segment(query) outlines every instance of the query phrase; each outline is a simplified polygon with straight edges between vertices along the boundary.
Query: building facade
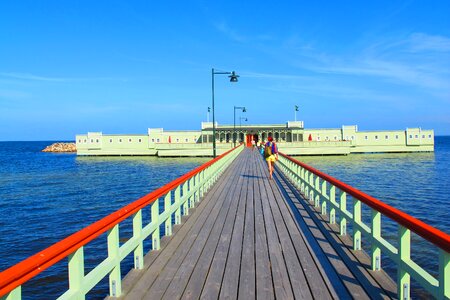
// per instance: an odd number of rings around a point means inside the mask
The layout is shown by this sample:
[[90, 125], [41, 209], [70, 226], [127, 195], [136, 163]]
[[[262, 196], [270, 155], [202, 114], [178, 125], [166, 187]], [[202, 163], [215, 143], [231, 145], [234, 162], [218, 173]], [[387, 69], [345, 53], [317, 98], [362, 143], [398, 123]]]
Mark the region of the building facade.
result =
[[[290, 155], [345, 155], [353, 153], [388, 152], [429, 152], [434, 151], [434, 131], [417, 128], [408, 128], [404, 130], [372, 131], [359, 131], [356, 125], [333, 129], [305, 129], [302, 121], [293, 122], [289, 121], [285, 124], [261, 124], [238, 126], [216, 124], [216, 145], [217, 153], [220, 154], [232, 148], [235, 142], [251, 145], [251, 140], [264, 141], [271, 135], [277, 143], [280, 151]], [[213, 129], [212, 122], [203, 122], [199, 131], [166, 131], [161, 128], [149, 128], [146, 134], [106, 135], [100, 132], [91, 132], [76, 136], [77, 155], [155, 155], [163, 157], [178, 156], [212, 156]]]

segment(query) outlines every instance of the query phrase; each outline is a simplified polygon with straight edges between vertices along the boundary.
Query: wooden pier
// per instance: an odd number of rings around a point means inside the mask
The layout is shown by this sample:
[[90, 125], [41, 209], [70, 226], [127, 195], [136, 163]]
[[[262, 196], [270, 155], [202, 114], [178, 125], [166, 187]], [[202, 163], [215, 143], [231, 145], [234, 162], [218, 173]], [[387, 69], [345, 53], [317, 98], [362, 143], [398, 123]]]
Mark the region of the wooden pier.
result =
[[175, 225], [172, 236], [161, 239], [161, 249], [146, 254], [144, 270], [133, 269], [125, 278], [122, 284], [122, 299], [310, 299], [360, 299], [396, 297], [396, 284], [382, 271], [367, 271], [371, 259], [363, 252], [350, 250], [351, 241], [337, 235], [334, 228], [327, 225], [313, 208], [280, 173], [276, 172], [274, 180], [269, 180], [266, 163], [257, 151], [245, 149], [235, 160], [181, 225]]

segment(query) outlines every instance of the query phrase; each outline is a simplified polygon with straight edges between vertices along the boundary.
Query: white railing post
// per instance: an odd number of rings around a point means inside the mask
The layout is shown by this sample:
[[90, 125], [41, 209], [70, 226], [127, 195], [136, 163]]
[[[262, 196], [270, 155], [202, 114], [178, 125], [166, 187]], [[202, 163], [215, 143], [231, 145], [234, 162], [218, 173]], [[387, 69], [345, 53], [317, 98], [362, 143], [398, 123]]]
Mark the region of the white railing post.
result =
[[142, 269], [144, 264], [143, 259], [143, 248], [142, 229], [142, 210], [137, 211], [133, 216], [133, 238], [140, 240], [138, 245], [134, 251], [134, 268], [137, 269]]
[[321, 187], [320, 200], [321, 198], [321, 213], [322, 215], [326, 215], [327, 213], [327, 182], [326, 180], [322, 180]]
[[113, 227], [113, 228], [109, 230], [107, 235], [108, 247], [108, 258], [113, 260], [115, 265], [109, 275], [109, 279], [110, 295], [112, 297], [121, 297], [121, 272], [119, 250], [119, 223]]
[[377, 246], [378, 241], [377, 241], [381, 236], [381, 213], [373, 209], [371, 209], [372, 213], [371, 218], [371, 233], [372, 237], [371, 246], [371, 264], [372, 270], [380, 270], [381, 268], [381, 249]]
[[69, 284], [69, 290], [74, 291], [74, 297], [81, 300], [85, 299], [85, 295], [81, 291], [83, 280], [85, 275], [84, 262], [84, 247], [81, 247], [68, 256], [68, 262]]
[[398, 235], [398, 255], [397, 278], [397, 289], [398, 299], [403, 300], [410, 300], [410, 277], [409, 273], [407, 273], [403, 267], [404, 264], [408, 264], [410, 260], [410, 230], [406, 228], [399, 224]]

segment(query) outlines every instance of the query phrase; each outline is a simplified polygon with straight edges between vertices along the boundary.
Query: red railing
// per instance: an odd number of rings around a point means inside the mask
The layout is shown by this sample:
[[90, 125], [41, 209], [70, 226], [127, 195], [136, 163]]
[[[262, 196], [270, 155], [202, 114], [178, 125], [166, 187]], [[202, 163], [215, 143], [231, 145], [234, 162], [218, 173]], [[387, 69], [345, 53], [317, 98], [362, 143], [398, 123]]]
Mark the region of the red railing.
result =
[[171, 190], [188, 180], [203, 170], [207, 168], [240, 146], [230, 150], [189, 172], [175, 180], [148, 194], [128, 205], [60, 241], [40, 252], [28, 258], [0, 273], [0, 298], [22, 284], [40, 273], [99, 236], [140, 210], [142, 208], [150, 204], [167, 193]]
[[445, 251], [450, 253], [450, 235], [435, 228], [379, 200], [363, 192], [340, 181], [331, 176], [324, 173], [293, 158], [285, 154], [280, 153], [283, 157], [307, 170], [325, 180], [331, 184], [374, 209], [379, 212], [419, 235], [425, 239], [439, 247]]

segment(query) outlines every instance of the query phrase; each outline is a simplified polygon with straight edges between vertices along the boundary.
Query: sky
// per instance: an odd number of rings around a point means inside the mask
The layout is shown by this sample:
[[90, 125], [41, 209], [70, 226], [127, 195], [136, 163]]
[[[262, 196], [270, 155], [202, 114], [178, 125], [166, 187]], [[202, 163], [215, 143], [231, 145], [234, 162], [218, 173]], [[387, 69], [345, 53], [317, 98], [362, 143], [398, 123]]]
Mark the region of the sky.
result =
[[237, 120], [246, 116], [248, 124], [278, 124], [294, 120], [294, 107], [298, 105], [297, 120], [304, 121], [305, 128], [339, 128], [343, 125], [358, 125], [358, 130], [402, 130], [413, 127], [435, 130], [435, 135], [450, 135], [450, 1], [217, 1], [80, 1], [25, 0], [0, 2], [0, 141], [53, 140], [74, 140], [76, 134], [98, 131], [108, 134], [145, 134], [148, 128], [163, 128], [167, 130], [198, 130], [207, 117], [207, 109], [212, 106], [211, 71], [235, 71], [240, 76], [238, 83], [230, 83], [226, 75], [215, 75], [215, 119], [220, 124], [233, 124], [233, 106], [246, 106], [247, 113], [237, 112]]

